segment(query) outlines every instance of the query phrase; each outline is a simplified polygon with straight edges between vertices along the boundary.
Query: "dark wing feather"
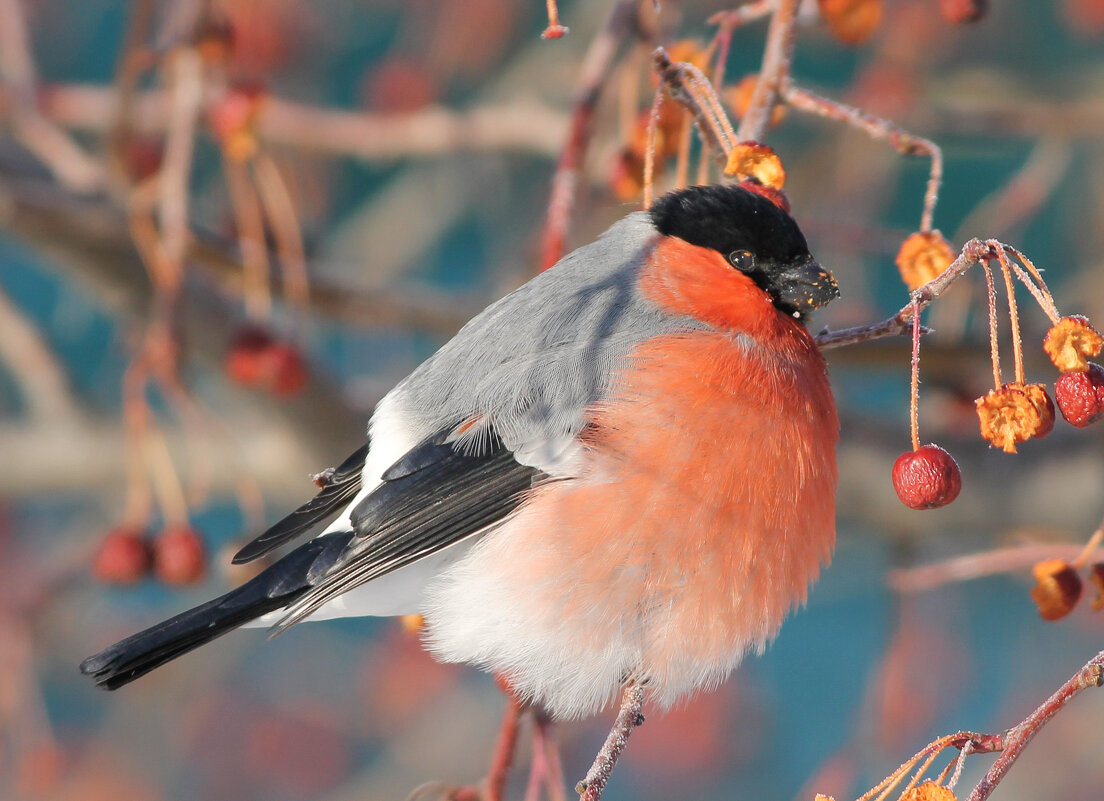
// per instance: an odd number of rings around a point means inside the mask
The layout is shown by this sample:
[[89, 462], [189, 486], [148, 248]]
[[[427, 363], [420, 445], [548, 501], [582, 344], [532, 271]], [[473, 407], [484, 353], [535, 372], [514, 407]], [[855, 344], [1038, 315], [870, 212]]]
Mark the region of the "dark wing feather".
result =
[[324, 577], [311, 580], [312, 588], [287, 607], [287, 615], [274, 627], [278, 632], [308, 616], [326, 602], [366, 582], [424, 558], [505, 518], [521, 504], [525, 492], [546, 475], [536, 468], [520, 464], [496, 435], [489, 436], [477, 453], [467, 452], [438, 433], [428, 438], [396, 463], [396, 468], [386, 472], [384, 482], [356, 506], [351, 517], [356, 535], [340, 558]]
[[316, 538], [301, 546], [245, 584], [216, 599], [184, 612], [117, 643], [86, 659], [80, 665], [81, 672], [93, 677], [99, 686], [109, 690], [117, 689], [150, 671], [264, 614], [283, 608], [308, 591], [312, 579], [332, 567], [354, 535], [350, 532], [336, 532]]
[[369, 446], [365, 444], [345, 460], [333, 473], [328, 482], [314, 498], [288, 515], [240, 549], [233, 558], [232, 563], [237, 564], [249, 562], [266, 554], [292, 540], [335, 515], [356, 496], [360, 489], [362, 473]]

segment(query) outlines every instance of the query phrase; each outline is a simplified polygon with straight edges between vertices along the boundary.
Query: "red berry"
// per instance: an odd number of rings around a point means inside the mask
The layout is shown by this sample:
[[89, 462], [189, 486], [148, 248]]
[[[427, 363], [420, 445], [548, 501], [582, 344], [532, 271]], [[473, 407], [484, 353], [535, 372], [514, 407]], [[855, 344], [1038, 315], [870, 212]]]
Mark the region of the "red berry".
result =
[[180, 526], [167, 529], [158, 536], [154, 544], [154, 567], [157, 576], [167, 584], [181, 585], [195, 583], [202, 579], [205, 573], [206, 565], [205, 547], [201, 538], [196, 531], [186, 526]]
[[263, 329], [251, 327], [245, 329], [236, 337], [226, 358], [225, 371], [232, 380], [244, 386], [260, 388], [281, 397], [297, 394], [307, 383], [307, 367], [298, 349], [290, 343], [278, 341]]
[[1094, 363], [1089, 363], [1088, 370], [1084, 372], [1063, 373], [1055, 383], [1055, 399], [1064, 418], [1071, 424], [1077, 427], [1086, 427], [1104, 415], [1104, 368]]
[[307, 378], [306, 366], [297, 348], [289, 343], [274, 343], [267, 352], [265, 388], [270, 392], [281, 397], [297, 394], [306, 384]]
[[235, 338], [226, 357], [225, 368], [226, 372], [231, 379], [244, 386], [256, 386], [262, 381], [264, 354], [273, 344], [273, 337], [263, 329], [251, 326], [242, 330]]
[[961, 489], [961, 474], [956, 461], [947, 451], [933, 444], [928, 444], [915, 451], [902, 454], [896, 461], [892, 470], [892, 478], [895, 489], [902, 502], [910, 508], [920, 510], [940, 507], [951, 503], [958, 495]]
[[109, 531], [101, 541], [93, 561], [93, 574], [97, 580], [108, 583], [121, 584], [133, 584], [146, 575], [150, 567], [151, 557], [148, 544], [140, 531], [125, 526]]
[[985, 16], [988, 6], [988, 0], [940, 0], [940, 11], [945, 20], [953, 24], [960, 24], [976, 22]]

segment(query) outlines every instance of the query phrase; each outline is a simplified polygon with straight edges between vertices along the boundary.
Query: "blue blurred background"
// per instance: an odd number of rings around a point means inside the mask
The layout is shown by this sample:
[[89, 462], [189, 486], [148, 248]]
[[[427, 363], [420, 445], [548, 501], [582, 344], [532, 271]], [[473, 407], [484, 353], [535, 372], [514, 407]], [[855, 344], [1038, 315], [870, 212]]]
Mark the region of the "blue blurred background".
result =
[[[224, 567], [229, 549], [312, 494], [309, 474], [340, 461], [355, 445], [375, 401], [472, 314], [534, 273], [551, 181], [584, 55], [614, 5], [607, 1], [562, 3], [567, 38], [543, 42], [544, 3], [513, 0], [221, 0], [209, 12], [233, 32], [183, 40], [172, 25], [192, 4], [4, 0], [0, 119], [0, 481], [0, 797], [56, 799], [403, 799], [427, 781], [426, 799], [482, 778], [505, 701], [489, 676], [433, 663], [396, 620], [359, 620], [301, 626], [271, 642], [259, 631], [238, 632], [112, 695], [96, 692], [75, 670], [84, 655], [242, 580]], [[842, 419], [839, 546], [832, 566], [768, 652], [744, 665], [726, 686], [640, 728], [608, 792], [608, 799], [854, 797], [935, 736], [959, 729], [998, 731], [1014, 724], [1102, 647], [1104, 626], [1087, 597], [1065, 621], [1043, 623], [1028, 596], [1033, 559], [1074, 555], [1104, 514], [1101, 433], [1067, 426], [1007, 457], [978, 439], [972, 399], [986, 391], [989, 373], [983, 286], [973, 275], [933, 306], [921, 370], [921, 437], [948, 447], [963, 465], [964, 493], [946, 510], [911, 513], [895, 499], [888, 470], [908, 441], [908, 354], [905, 342], [874, 343], [829, 353]], [[869, 41], [851, 48], [831, 37], [808, 8], [798, 34], [795, 81], [889, 119], [944, 146], [947, 164], [935, 225], [958, 246], [971, 236], [996, 236], [1019, 247], [1045, 270], [1062, 310], [1104, 319], [1101, 259], [1104, 216], [1104, 2], [998, 2], [980, 23], [957, 27], [941, 18], [936, 0], [896, 0]], [[138, 55], [134, 119], [120, 136], [116, 90], [129, 24], [149, 11], [149, 41], [225, 48], [209, 60], [187, 203], [194, 240], [177, 309], [181, 378], [197, 411], [194, 420], [163, 390], [144, 395], [184, 488], [190, 522], [211, 555], [204, 580], [181, 589], [149, 577], [121, 588], [99, 580], [91, 567], [102, 537], [124, 519], [128, 459], [123, 380], [150, 318], [151, 292], [127, 224], [136, 185], [162, 161], [164, 107], [143, 101], [164, 90], [166, 49]], [[917, 227], [928, 165], [834, 123], [789, 113], [768, 140], [786, 162], [792, 206], [821, 261], [835, 269], [844, 295], [816, 324], [837, 328], [882, 319], [908, 300], [892, 260], [900, 241]], [[253, 134], [289, 189], [315, 295], [307, 307], [278, 300], [263, 325], [302, 359], [307, 386], [282, 394], [233, 382], [226, 362], [247, 325], [233, 210], [217, 128], [229, 98], [262, 97]], [[567, 241], [582, 245], [639, 202], [616, 195], [610, 172], [648, 98], [647, 48], [627, 48], [603, 92]], [[1104, 774], [1095, 743], [1104, 700], [1089, 693], [1057, 716], [997, 791], [999, 798], [1096, 799]], [[92, 190], [47, 167], [19, 130], [20, 91], [29, 85], [41, 115], [68, 135], [103, 172]], [[996, 575], [909, 593], [890, 588], [895, 571], [1006, 547], [1020, 550]], [[662, 4], [658, 40], [709, 43], [719, 2]], [[559, 727], [568, 788], [584, 773], [610, 724], [606, 717]], [[1047, 319], [1021, 294], [1028, 379], [1053, 382], [1040, 346]], [[736, 30], [726, 70], [731, 84], [759, 68], [763, 23]], [[27, 31], [36, 79], [22, 84], [11, 32]], [[463, 142], [448, 137], [486, 111], [492, 123]], [[509, 797], [522, 798], [529, 749], [525, 739]], [[978, 779], [990, 758], [973, 757], [962, 782]], [[166, 524], [156, 504], [144, 527], [152, 536]]]

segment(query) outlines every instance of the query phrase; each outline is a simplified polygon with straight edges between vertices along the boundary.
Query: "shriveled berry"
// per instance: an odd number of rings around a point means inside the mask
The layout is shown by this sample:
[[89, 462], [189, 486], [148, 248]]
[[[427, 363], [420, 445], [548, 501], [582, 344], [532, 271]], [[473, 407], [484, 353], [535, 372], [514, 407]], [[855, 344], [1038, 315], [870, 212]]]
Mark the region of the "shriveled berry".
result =
[[1094, 363], [1089, 363], [1088, 370], [1084, 372], [1063, 373], [1055, 383], [1055, 399], [1063, 417], [1071, 424], [1077, 427], [1086, 427], [1104, 416], [1104, 368]]
[[961, 473], [956, 461], [947, 451], [933, 444], [928, 444], [915, 451], [906, 452], [897, 458], [892, 470], [892, 479], [895, 490], [903, 503], [910, 508], [920, 510], [944, 506], [955, 500], [961, 489]]
[[935, 279], [951, 265], [955, 258], [954, 249], [938, 230], [923, 232], [915, 232], [904, 240], [895, 259], [902, 279], [909, 289], [913, 291]]
[[1092, 602], [1092, 607], [1094, 611], [1099, 611], [1104, 608], [1104, 563], [1097, 563], [1092, 565], [1089, 574], [1089, 579], [1097, 592]]
[[779, 157], [771, 147], [755, 142], [749, 141], [738, 143], [729, 153], [724, 171], [725, 175], [733, 176], [740, 180], [752, 178], [767, 187], [781, 191], [786, 179], [786, 172]]
[[1050, 621], [1057, 620], [1069, 614], [1079, 601], [1082, 591], [1082, 581], [1076, 570], [1067, 561], [1060, 559], [1048, 559], [1038, 563], [1032, 568], [1036, 583], [1030, 592], [1032, 600], [1036, 603], [1041, 618]]
[[1089, 319], [1078, 314], [1070, 314], [1052, 325], [1042, 343], [1042, 347], [1056, 367], [1064, 373], [1083, 373], [1089, 369], [1089, 361], [1092, 356], [1100, 355], [1104, 340], [1100, 332], [1095, 329]]
[[[1037, 385], [1026, 385], [1009, 382], [998, 389], [992, 390], [975, 401], [980, 427], [980, 434], [991, 446], [1000, 448], [1007, 453], [1017, 453], [1016, 445], [1029, 439], [1049, 432], [1053, 426], [1053, 410], [1044, 392], [1040, 392]], [[1049, 410], [1051, 420], [1045, 419]], [[1028, 386], [1033, 387], [1029, 393]]]
[[154, 545], [154, 567], [156, 575], [166, 584], [183, 585], [198, 582], [204, 577], [206, 569], [206, 554], [203, 540], [195, 530], [185, 525], [166, 529], [156, 539]]
[[975, 22], [984, 17], [988, 9], [988, 0], [940, 0], [940, 11], [944, 19], [953, 24], [963, 24]]
[[1086, 372], [1089, 368], [1088, 358], [1098, 356], [1104, 344], [1104, 337], [1095, 329], [1087, 318], [1081, 315], [1070, 315], [1061, 319], [1047, 331], [1043, 345], [1045, 351], [1058, 369], [1062, 372]]
[[93, 562], [93, 575], [101, 582], [117, 584], [131, 584], [137, 582], [146, 575], [150, 568], [151, 558], [149, 546], [142, 533], [136, 529], [124, 526], [111, 530], [105, 535], [96, 552]]
[[1040, 383], [1018, 385], [1034, 406], [1038, 415], [1031, 436], [1038, 438], [1044, 438], [1054, 429], [1055, 411], [1053, 403], [1047, 393], [1044, 385]]
[[931, 780], [927, 780], [910, 789], [900, 797], [900, 801], [956, 801], [956, 795], [951, 789]]

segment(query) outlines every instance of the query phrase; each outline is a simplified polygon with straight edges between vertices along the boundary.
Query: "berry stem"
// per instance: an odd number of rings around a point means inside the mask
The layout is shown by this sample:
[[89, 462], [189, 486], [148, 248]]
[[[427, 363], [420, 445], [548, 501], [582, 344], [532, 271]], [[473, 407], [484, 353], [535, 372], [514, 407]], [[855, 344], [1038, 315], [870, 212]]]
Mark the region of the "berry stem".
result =
[[1046, 297], [1035, 282], [1020, 265], [1015, 262], [1010, 262], [1010, 266], [1020, 280], [1027, 288], [1048, 318], [1055, 324], [1060, 320], [1060, 316], [1056, 307], [1053, 303], [1053, 300]]
[[146, 458], [153, 478], [153, 487], [156, 494], [166, 528], [188, 525], [188, 507], [184, 492], [165, 439], [159, 429], [152, 425], [146, 430], [144, 442]]
[[646, 211], [651, 206], [653, 197], [653, 186], [655, 170], [655, 156], [659, 117], [664, 95], [664, 89], [662, 84], [657, 90], [652, 104], [647, 129], [647, 144], [645, 151], [643, 178], [644, 185], [643, 194], [643, 207]]
[[910, 426], [913, 451], [919, 450], [918, 421], [918, 392], [919, 380], [918, 376], [920, 348], [920, 326], [919, 322], [920, 312], [918, 301], [913, 298], [912, 305], [912, 348], [910, 394]]
[[987, 258], [981, 260], [986, 280], [988, 299], [989, 329], [994, 384], [994, 388], [999, 390], [1003, 384], [1001, 376], [998, 337], [998, 326], [996, 306], [996, 296], [992, 272]]
[[303, 244], [294, 201], [286, 181], [275, 161], [265, 153], [260, 153], [253, 161], [253, 171], [262, 208], [270, 223], [270, 229], [275, 240], [282, 270], [281, 275], [285, 297], [300, 310], [299, 322], [307, 317], [305, 313], [310, 301], [310, 287]]
[[1018, 312], [1014, 289], [1014, 285], [1007, 255], [1003, 249], [998, 249], [997, 252], [1003, 275], [1006, 288], [1010, 320], [1012, 332], [1012, 340], [1014, 359], [1015, 381], [1022, 386], [1025, 381], [1022, 352], [1022, 342], [1020, 332]]
[[558, 11], [557, 0], [546, 0], [546, 5], [548, 21], [547, 29], [558, 29], [560, 26], [558, 15]]
[[[1014, 247], [1007, 245], [1001, 245], [1000, 249], [1010, 253], [1025, 266], [1037, 283], [1037, 288], [1041, 293], [1044, 299], [1040, 299], [1038, 294], [1029, 283], [1028, 287], [1052, 322], [1057, 323], [1060, 317], [1055, 301], [1040, 272], [1028, 258]], [[1021, 275], [1021, 279], [1028, 283]]]
[[933, 751], [915, 771], [908, 784], [901, 790], [900, 795], [902, 796], [907, 793], [916, 786], [938, 756], [941, 751]]
[[1075, 558], [1071, 564], [1074, 569], [1081, 569], [1104, 540], [1104, 527], [1100, 527], [1094, 532], [1079, 555]]
[[689, 171], [693, 121], [689, 112], [681, 111], [681, 115], [679, 148], [677, 153], [675, 185], [677, 189], [687, 186]]
[[243, 164], [228, 157], [223, 157], [223, 171], [227, 185], [236, 226], [243, 267], [243, 293], [247, 315], [253, 320], [266, 320], [270, 318], [272, 307], [270, 279], [270, 267], [265, 234], [264, 215], [255, 189]]

